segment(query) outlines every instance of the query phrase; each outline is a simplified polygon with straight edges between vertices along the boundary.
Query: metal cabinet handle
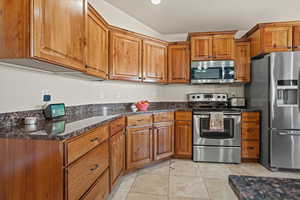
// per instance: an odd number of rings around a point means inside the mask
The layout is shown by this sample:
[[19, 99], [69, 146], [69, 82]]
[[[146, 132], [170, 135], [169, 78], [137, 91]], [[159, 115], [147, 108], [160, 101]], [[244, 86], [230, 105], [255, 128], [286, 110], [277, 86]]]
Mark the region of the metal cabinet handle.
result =
[[99, 168], [101, 166], [97, 164], [95, 164], [95, 167], [91, 168], [90, 171], [93, 171]]
[[97, 137], [90, 140], [92, 142], [98, 141], [100, 139]]
[[254, 150], [256, 148], [252, 147], [247, 147], [248, 150]]

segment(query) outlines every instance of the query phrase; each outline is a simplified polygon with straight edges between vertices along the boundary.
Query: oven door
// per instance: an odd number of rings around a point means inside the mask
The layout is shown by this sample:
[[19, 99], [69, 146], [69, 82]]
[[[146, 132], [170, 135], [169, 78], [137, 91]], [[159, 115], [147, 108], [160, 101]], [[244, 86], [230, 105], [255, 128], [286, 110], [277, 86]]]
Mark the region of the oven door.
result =
[[224, 114], [224, 132], [216, 131], [210, 131], [209, 129], [210, 119], [210, 115], [208, 114], [201, 114], [197, 115], [194, 115], [193, 118], [194, 122], [193, 139], [193, 144], [196, 145], [219, 146], [234, 146], [239, 147], [241, 143], [240, 122], [241, 119], [240, 114]]

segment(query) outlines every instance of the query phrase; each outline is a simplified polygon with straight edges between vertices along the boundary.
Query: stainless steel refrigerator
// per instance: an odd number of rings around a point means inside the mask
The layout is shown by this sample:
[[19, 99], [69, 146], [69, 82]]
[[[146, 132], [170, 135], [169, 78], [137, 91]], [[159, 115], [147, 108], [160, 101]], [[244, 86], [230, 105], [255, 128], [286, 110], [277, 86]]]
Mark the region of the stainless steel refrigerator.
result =
[[251, 69], [252, 79], [251, 83], [247, 85], [245, 91], [247, 100], [247, 104], [249, 107], [256, 108], [261, 111], [261, 163], [268, 168], [273, 169], [300, 169], [300, 75], [300, 52], [276, 52], [258, 58], [252, 59], [252, 65]]

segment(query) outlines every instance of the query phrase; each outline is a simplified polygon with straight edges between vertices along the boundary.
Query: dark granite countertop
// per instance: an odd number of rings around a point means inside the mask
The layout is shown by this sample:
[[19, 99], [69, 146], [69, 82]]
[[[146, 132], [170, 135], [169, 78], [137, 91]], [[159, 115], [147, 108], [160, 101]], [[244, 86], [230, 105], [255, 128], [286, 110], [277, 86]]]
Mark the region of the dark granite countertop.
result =
[[[153, 109], [148, 111], [142, 112], [126, 112], [114, 113], [105, 116], [97, 114], [89, 114], [69, 116], [65, 119], [58, 120], [52, 121], [40, 121], [37, 125], [29, 126], [23, 126], [25, 125], [2, 127], [0, 129], [0, 138], [11, 138], [34, 139], [62, 140], [79, 135], [97, 127], [103, 124], [111, 121], [122, 116], [132, 115], [139, 114], [163, 112], [172, 111], [192, 111], [192, 108], [168, 108], [166, 109]], [[249, 111], [253, 111], [250, 109], [246, 109], [242, 108], [240, 109], [235, 109], [242, 112]]]
[[229, 177], [229, 183], [231, 187], [237, 196], [241, 200], [300, 200], [300, 179], [277, 178], [267, 177], [242, 176], [241, 176], [231, 175]]
[[0, 129], [0, 138], [11, 138], [34, 139], [61, 140], [67, 139], [79, 135], [97, 127], [105, 123], [109, 122], [122, 116], [128, 115], [143, 114], [150, 113], [148, 114], [154, 113], [171, 111], [186, 110], [192, 110], [188, 108], [181, 108], [179, 109], [169, 109], [151, 110], [143, 112], [127, 112], [119, 113], [111, 115], [103, 116], [96, 115], [92, 116], [74, 116], [69, 119], [64, 119], [49, 121], [42, 121], [37, 124], [38, 125], [28, 126], [21, 125], [19, 126], [5, 127]]

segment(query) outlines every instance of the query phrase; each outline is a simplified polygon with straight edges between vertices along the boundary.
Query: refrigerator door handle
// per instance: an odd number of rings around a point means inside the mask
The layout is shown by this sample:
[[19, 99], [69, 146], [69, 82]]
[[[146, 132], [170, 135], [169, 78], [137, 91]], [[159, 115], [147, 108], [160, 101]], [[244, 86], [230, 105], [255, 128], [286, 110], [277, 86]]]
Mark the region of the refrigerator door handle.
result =
[[298, 73], [298, 79], [297, 84], [298, 88], [297, 93], [297, 99], [298, 111], [300, 111], [300, 70]]

